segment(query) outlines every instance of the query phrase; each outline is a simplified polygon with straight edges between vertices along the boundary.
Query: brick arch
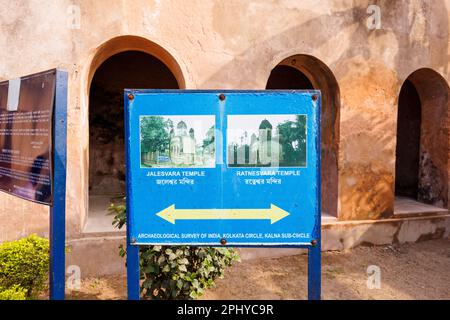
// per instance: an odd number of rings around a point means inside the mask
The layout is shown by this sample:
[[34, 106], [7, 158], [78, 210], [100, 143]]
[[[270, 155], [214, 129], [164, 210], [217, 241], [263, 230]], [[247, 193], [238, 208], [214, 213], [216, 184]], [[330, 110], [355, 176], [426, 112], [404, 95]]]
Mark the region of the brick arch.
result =
[[[449, 194], [449, 158], [450, 154], [449, 141], [449, 87], [447, 81], [437, 72], [429, 68], [422, 68], [411, 73], [403, 83], [399, 96], [399, 105], [397, 121], [396, 188], [400, 189], [401, 185], [400, 179], [406, 180], [406, 183], [416, 184], [416, 191], [408, 195], [419, 201], [441, 207], [448, 208]], [[419, 124], [415, 126], [417, 131], [417, 150], [419, 154], [415, 156], [417, 163], [413, 165], [406, 163], [408, 157], [403, 156], [407, 148], [402, 144], [407, 143], [408, 135], [401, 131], [411, 126], [412, 119], [410, 115], [415, 110], [409, 110], [415, 107]], [[412, 167], [416, 169], [406, 173], [404, 167]], [[396, 195], [401, 195], [398, 189]]]
[[95, 73], [100, 66], [105, 61], [112, 56], [125, 51], [141, 51], [153, 56], [159, 60], [167, 66], [176, 78], [180, 88], [185, 88], [185, 78], [180, 65], [172, 54], [161, 46], [154, 42], [143, 37], [130, 35], [116, 37], [109, 40], [100, 45], [96, 50], [95, 54], [92, 59], [89, 68], [87, 79], [87, 90], [89, 90], [91, 82]]
[[86, 114], [83, 118], [88, 122], [89, 131], [87, 148], [85, 152], [86, 164], [84, 179], [86, 194], [86, 210], [81, 222], [88, 232], [102, 232], [111, 225], [111, 221], [104, 221], [108, 203], [117, 198], [113, 195], [125, 194], [125, 165], [123, 127], [123, 88], [166, 89], [180, 89], [185, 88], [185, 79], [181, 68], [172, 54], [159, 45], [147, 39], [136, 36], [120, 36], [107, 41], [98, 47], [85, 74], [86, 78], [85, 110]]

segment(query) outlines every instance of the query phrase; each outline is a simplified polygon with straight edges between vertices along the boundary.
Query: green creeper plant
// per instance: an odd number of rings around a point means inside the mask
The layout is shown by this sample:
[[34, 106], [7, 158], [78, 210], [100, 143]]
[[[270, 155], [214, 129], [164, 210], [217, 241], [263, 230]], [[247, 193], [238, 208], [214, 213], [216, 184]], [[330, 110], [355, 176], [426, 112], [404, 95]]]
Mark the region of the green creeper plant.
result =
[[[141, 295], [144, 299], [158, 299], [156, 300], [168, 299], [185, 300], [196, 299], [204, 294], [205, 290], [215, 285], [214, 279], [223, 277], [225, 269], [235, 261], [239, 261], [239, 257], [235, 249], [229, 248], [198, 247], [180, 246], [141, 246], [139, 251], [140, 261]], [[126, 206], [112, 204], [109, 208], [110, 213], [114, 215], [113, 225], [120, 229], [126, 222]], [[126, 251], [121, 245], [119, 254], [123, 257], [126, 255]]]

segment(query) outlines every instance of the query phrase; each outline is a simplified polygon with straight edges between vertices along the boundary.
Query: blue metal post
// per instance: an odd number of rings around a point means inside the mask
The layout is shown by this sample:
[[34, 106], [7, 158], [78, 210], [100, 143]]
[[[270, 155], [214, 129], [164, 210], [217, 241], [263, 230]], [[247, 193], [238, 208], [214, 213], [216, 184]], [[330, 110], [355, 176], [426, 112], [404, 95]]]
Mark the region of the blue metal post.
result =
[[127, 269], [127, 286], [128, 300], [140, 300], [140, 278], [139, 255], [139, 246], [131, 244], [131, 228], [132, 224], [130, 211], [132, 210], [132, 206], [130, 205], [131, 193], [130, 183], [131, 175], [130, 152], [128, 141], [130, 137], [129, 118], [129, 114], [128, 110], [133, 107], [134, 94], [125, 91], [124, 99], [125, 101], [125, 141], [126, 149], [125, 147], [126, 155], [126, 170], [127, 174], [126, 177], [127, 181], [126, 186], [127, 186], [126, 195], [126, 211], [127, 219], [126, 217], [127, 235], [127, 253], [126, 257]]
[[54, 113], [54, 143], [53, 164], [54, 168], [53, 175], [53, 205], [50, 209], [50, 286], [50, 299], [55, 300], [63, 300], [65, 297], [65, 227], [66, 181], [67, 135], [67, 99], [68, 73], [64, 71], [56, 70], [56, 83]]
[[308, 250], [308, 300], [321, 300], [321, 197], [322, 199], [321, 192], [321, 96], [317, 94], [313, 100], [313, 105], [316, 109], [316, 119], [315, 123], [317, 132], [316, 139], [316, 143], [317, 165], [316, 169], [317, 175], [317, 211], [315, 217], [315, 226], [312, 237], [314, 242]]
[[131, 245], [127, 239], [127, 287], [128, 300], [140, 300], [140, 280], [139, 257], [139, 246]]
[[319, 241], [317, 245], [308, 249], [308, 300], [321, 300], [321, 246]]

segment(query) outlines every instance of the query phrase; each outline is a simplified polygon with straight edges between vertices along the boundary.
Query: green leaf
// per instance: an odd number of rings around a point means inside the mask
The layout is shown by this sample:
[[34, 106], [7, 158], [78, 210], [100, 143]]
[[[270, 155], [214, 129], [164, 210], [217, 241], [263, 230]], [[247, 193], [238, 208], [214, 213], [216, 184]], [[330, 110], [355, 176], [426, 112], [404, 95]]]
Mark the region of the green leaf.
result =
[[193, 299], [197, 299], [198, 297], [197, 293], [195, 291], [191, 291], [189, 295], [189, 297], [191, 297]]
[[152, 274], [157, 272], [158, 270], [158, 268], [153, 265], [149, 265], [144, 268], [144, 272], [147, 273]]
[[157, 261], [157, 262], [159, 265], [163, 264], [166, 260], [165, 256], [164, 255], [160, 255]]
[[188, 265], [189, 264], [189, 260], [186, 258], [181, 258], [183, 259], [179, 259], [177, 260], [178, 264], [184, 265]]
[[162, 272], [166, 273], [170, 271], [171, 269], [169, 265], [165, 265], [163, 269], [162, 268]]
[[143, 286], [146, 290], [147, 289], [151, 288], [153, 281], [150, 279], [148, 279], [143, 282]]
[[185, 265], [179, 265], [178, 269], [183, 272], [187, 272], [187, 269]]
[[178, 257], [172, 252], [170, 252], [168, 256], [169, 256], [169, 261], [172, 261], [176, 259]]
[[177, 257], [181, 257], [184, 253], [184, 251], [180, 249], [177, 249], [175, 253]]

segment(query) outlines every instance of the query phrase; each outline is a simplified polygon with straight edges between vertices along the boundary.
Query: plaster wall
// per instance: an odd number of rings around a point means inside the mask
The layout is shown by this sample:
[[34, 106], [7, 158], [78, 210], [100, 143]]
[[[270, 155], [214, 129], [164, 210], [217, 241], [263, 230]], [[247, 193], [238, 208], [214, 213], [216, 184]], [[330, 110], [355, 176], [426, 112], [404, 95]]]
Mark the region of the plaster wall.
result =
[[[94, 1], [80, 0], [40, 0], [14, 1], [0, 0], [0, 81], [57, 67], [69, 71], [67, 211], [67, 233], [69, 238], [81, 238], [88, 211], [89, 121], [88, 91], [94, 72], [104, 60], [116, 53], [128, 50], [138, 50], [150, 53], [160, 59], [172, 70], [182, 89], [264, 89], [272, 69], [283, 60], [297, 54], [311, 55], [325, 64], [335, 76], [340, 91], [337, 209], [339, 220], [368, 220], [389, 217], [393, 212], [396, 137], [397, 102], [401, 84], [415, 69], [430, 68], [449, 81], [449, 16], [450, 0], [371, 1], [367, 0], [275, 0], [271, 1], [169, 0], [98, 0]], [[31, 232], [48, 233], [48, 207], [31, 203], [0, 193], [0, 241], [19, 238]], [[381, 9], [381, 30], [371, 30], [367, 27], [368, 17], [367, 9], [374, 1]], [[76, 14], [78, 7], [80, 11], [79, 21]], [[74, 27], [78, 21], [81, 28]]]

